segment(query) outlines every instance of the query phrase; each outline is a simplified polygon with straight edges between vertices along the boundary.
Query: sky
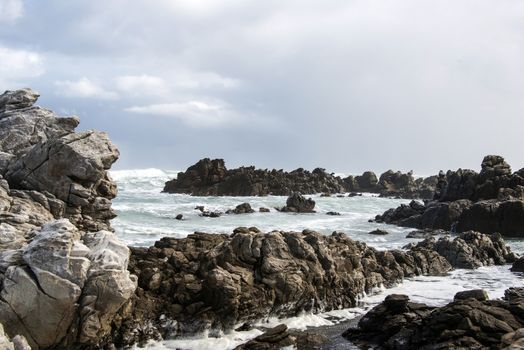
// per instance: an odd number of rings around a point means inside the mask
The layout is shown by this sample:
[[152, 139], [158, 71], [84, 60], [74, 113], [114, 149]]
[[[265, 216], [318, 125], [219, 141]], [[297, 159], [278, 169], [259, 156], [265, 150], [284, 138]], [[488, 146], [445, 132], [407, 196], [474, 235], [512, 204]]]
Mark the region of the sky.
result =
[[184, 169], [203, 157], [224, 158], [228, 167], [253, 164], [258, 167], [284, 169], [323, 167], [333, 172], [360, 173], [366, 170], [412, 170], [417, 174], [433, 174], [442, 169], [470, 168], [478, 170], [484, 154], [502, 154], [515, 170], [524, 167], [524, 153], [521, 146], [524, 125], [524, 0], [288, 0], [108, 0], [104, 1], [62, 0], [0, 0], [0, 91], [31, 87], [42, 94], [38, 103], [62, 115], [79, 115], [82, 129], [106, 130], [122, 153], [115, 169], [147, 168]]

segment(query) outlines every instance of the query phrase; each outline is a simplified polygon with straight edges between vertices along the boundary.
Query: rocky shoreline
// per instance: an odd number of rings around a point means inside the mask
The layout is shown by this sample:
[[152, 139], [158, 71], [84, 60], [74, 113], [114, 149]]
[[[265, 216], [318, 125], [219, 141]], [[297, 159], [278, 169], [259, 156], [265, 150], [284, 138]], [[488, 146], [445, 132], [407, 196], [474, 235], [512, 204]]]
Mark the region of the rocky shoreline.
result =
[[[253, 321], [272, 315], [280, 317], [296, 316], [303, 312], [318, 312], [356, 306], [361, 295], [381, 286], [390, 287], [406, 278], [421, 275], [442, 275], [455, 268], [473, 269], [481, 266], [514, 264], [516, 271], [523, 265], [494, 230], [466, 230], [464, 224], [454, 225], [465, 232], [458, 235], [428, 238], [399, 250], [379, 251], [338, 231], [327, 236], [311, 230], [299, 232], [281, 231], [262, 232], [255, 227], [239, 227], [231, 234], [195, 233], [183, 239], [165, 237], [148, 248], [127, 247], [112, 231], [110, 221], [115, 215], [110, 202], [116, 195], [116, 186], [107, 172], [120, 155], [105, 133], [94, 131], [74, 132], [80, 121], [77, 117], [60, 118], [51, 111], [34, 105], [39, 95], [30, 89], [5, 92], [0, 98], [0, 347], [17, 350], [72, 349], [84, 350], [126, 348], [153, 339], [231, 330], [238, 324], [249, 330]], [[176, 189], [198, 195], [221, 195], [227, 193], [266, 195], [277, 189], [291, 195], [282, 211], [311, 212], [316, 204], [291, 190], [333, 193], [369, 186], [381, 186], [382, 190], [413, 195], [422, 185], [413, 192], [407, 190], [414, 181], [411, 174], [389, 173], [377, 179], [370, 172], [351, 179], [339, 179], [320, 169], [310, 173], [302, 170], [289, 173], [242, 168], [228, 171], [220, 160], [203, 160], [170, 184]], [[512, 174], [500, 158], [485, 158], [482, 172], [477, 176], [451, 173], [435, 183], [438, 200], [423, 205], [415, 201], [408, 207], [423, 216], [431, 205], [447, 203], [449, 212], [463, 201], [472, 201], [471, 208], [497, 192], [496, 198], [486, 199], [500, 203], [519, 201], [521, 171]], [[319, 346], [322, 336], [298, 332], [279, 326], [243, 345], [238, 349], [271, 349], [292, 345], [307, 349]], [[515, 320], [500, 328], [487, 344], [521, 339], [516, 327], [521, 323], [521, 299], [513, 291], [505, 302], [473, 301], [495, 308], [497, 315], [509, 312]], [[371, 344], [364, 324], [356, 343]], [[231, 210], [249, 215], [253, 210], [245, 204]], [[268, 180], [269, 173], [279, 178], [275, 183]], [[388, 304], [382, 316], [389, 318]], [[414, 307], [405, 300], [403, 309]]]

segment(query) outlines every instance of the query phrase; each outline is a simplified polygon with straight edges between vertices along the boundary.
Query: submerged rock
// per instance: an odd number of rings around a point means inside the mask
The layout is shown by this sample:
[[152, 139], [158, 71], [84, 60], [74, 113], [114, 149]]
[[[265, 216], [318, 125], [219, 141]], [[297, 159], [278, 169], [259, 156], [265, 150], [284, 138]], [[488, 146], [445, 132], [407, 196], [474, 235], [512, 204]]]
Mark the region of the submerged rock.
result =
[[369, 234], [374, 235], [388, 235], [389, 233], [390, 232], [383, 230], [379, 229], [375, 229], [377, 230], [374, 230], [370, 232], [369, 233]]

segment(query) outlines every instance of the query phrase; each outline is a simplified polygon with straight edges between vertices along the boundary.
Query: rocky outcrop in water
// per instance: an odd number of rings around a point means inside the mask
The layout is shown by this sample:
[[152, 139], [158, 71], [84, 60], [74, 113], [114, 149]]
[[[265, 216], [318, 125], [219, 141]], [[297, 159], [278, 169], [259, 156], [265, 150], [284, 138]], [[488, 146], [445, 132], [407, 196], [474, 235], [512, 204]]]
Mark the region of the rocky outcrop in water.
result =
[[293, 192], [300, 192], [304, 194], [323, 193], [335, 193], [344, 192], [341, 179], [331, 174], [326, 173], [324, 169], [318, 168], [311, 172], [301, 168], [290, 172], [286, 172], [282, 170], [264, 170], [253, 167], [242, 167], [235, 169], [227, 169], [223, 159], [214, 159], [204, 158], [183, 172], [179, 172], [176, 179], [166, 182], [163, 192], [174, 193], [184, 193], [199, 196], [220, 196], [224, 195], [231, 196], [253, 196], [280, 195], [289, 195]]
[[305, 213], [314, 213], [315, 201], [310, 198], [307, 199], [299, 193], [295, 192], [288, 197], [286, 201], [286, 206], [281, 208], [277, 208], [277, 210], [282, 212]]
[[402, 205], [395, 209], [391, 209], [376, 217], [377, 222], [383, 222], [421, 229], [423, 228], [453, 230], [460, 232], [471, 230], [487, 233], [498, 232], [510, 236], [524, 236], [524, 197], [522, 196], [524, 187], [524, 169], [513, 173], [508, 165], [501, 156], [486, 156], [482, 163], [482, 169], [480, 173], [469, 170], [460, 169], [455, 172], [448, 171], [446, 175], [440, 173], [439, 182], [433, 200], [422, 205], [413, 202], [409, 205]]
[[482, 291], [473, 291], [457, 293], [454, 301], [445, 306], [437, 308], [409, 301], [408, 295], [389, 295], [384, 302], [374, 308], [361, 318], [357, 329], [348, 329], [343, 336], [363, 348], [404, 350], [425, 349], [519, 349], [523, 341], [524, 317], [524, 288], [511, 288], [506, 291], [505, 300], [486, 300], [486, 293]]
[[438, 178], [435, 176], [424, 179], [415, 179], [411, 172], [406, 174], [389, 170], [381, 175], [379, 180], [373, 172], [368, 171], [359, 176], [349, 176], [343, 179], [328, 173], [323, 168], [316, 168], [311, 172], [300, 168], [290, 172], [286, 172], [282, 170], [264, 170], [253, 167], [242, 167], [235, 169], [227, 169], [223, 159], [213, 159], [205, 158], [190, 167], [184, 172], [178, 173], [177, 178], [166, 182], [163, 192], [174, 193], [182, 193], [200, 196], [216, 195], [221, 196], [255, 196], [278, 195], [286, 196], [296, 192], [304, 194], [310, 194], [323, 193], [324, 197], [334, 193], [347, 192], [365, 192], [378, 193], [383, 196], [407, 198], [432, 198]]
[[17, 336], [24, 337], [33, 350], [57, 348], [97, 348], [109, 334], [114, 324], [126, 314], [126, 308], [136, 288], [136, 282], [127, 269], [129, 250], [110, 230], [109, 220], [115, 216], [111, 208], [111, 200], [116, 194], [116, 186], [106, 172], [118, 157], [118, 151], [105, 134], [96, 131], [74, 132], [80, 120], [76, 117], [59, 118], [51, 111], [34, 105], [38, 97], [37, 93], [28, 89], [7, 92], [0, 96], [0, 321], [6, 334], [16, 347]]
[[[125, 339], [140, 339], [140, 334], [126, 335], [125, 329], [136, 330], [137, 324], [150, 325], [143, 334], [173, 335], [186, 333], [194, 334], [205, 330], [230, 329], [236, 324], [270, 316], [294, 316], [304, 311], [318, 312], [344, 307], [354, 307], [360, 294], [378, 286], [390, 286], [406, 277], [421, 275], [440, 275], [452, 269], [452, 265], [463, 267], [457, 259], [447, 259], [435, 251], [436, 244], [416, 245], [407, 250], [378, 251], [361, 242], [352, 240], [342, 233], [335, 233], [328, 237], [312, 231], [294, 232], [275, 231], [263, 234], [257, 228], [238, 228], [233, 235], [224, 235], [196, 233], [183, 239], [163, 238], [150, 248], [132, 248], [130, 271], [138, 276], [139, 286], [132, 317], [123, 323], [123, 327], [115, 333], [124, 334], [121, 345], [125, 345]], [[457, 248], [442, 248], [443, 252], [453, 251], [458, 254], [469, 248], [482, 264], [503, 263], [510, 254], [497, 238], [477, 234], [475, 239], [458, 238]]]

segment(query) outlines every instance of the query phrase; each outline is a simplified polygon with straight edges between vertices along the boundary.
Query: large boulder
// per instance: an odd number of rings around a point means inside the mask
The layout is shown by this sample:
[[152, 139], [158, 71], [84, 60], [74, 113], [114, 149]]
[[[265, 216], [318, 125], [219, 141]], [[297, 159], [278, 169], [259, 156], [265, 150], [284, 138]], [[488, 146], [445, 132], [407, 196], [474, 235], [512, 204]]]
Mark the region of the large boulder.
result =
[[0, 277], [3, 283], [0, 292], [0, 323], [3, 323], [7, 334], [14, 336], [18, 334], [25, 336], [33, 349], [46, 349], [58, 346], [71, 346], [75, 344], [95, 345], [109, 333], [113, 319], [122, 307], [132, 296], [136, 286], [127, 268], [129, 249], [124, 245], [109, 231], [90, 233], [81, 232], [65, 218], [46, 224], [39, 232], [35, 232], [35, 238], [25, 247], [10, 253], [19, 257], [5, 261], [9, 256], [4, 252], [0, 256], [4, 261], [0, 265]]
[[286, 202], [286, 206], [278, 210], [285, 212], [308, 213], [314, 213], [315, 201], [310, 198], [306, 199], [304, 196], [297, 192], [293, 192], [287, 199]]

